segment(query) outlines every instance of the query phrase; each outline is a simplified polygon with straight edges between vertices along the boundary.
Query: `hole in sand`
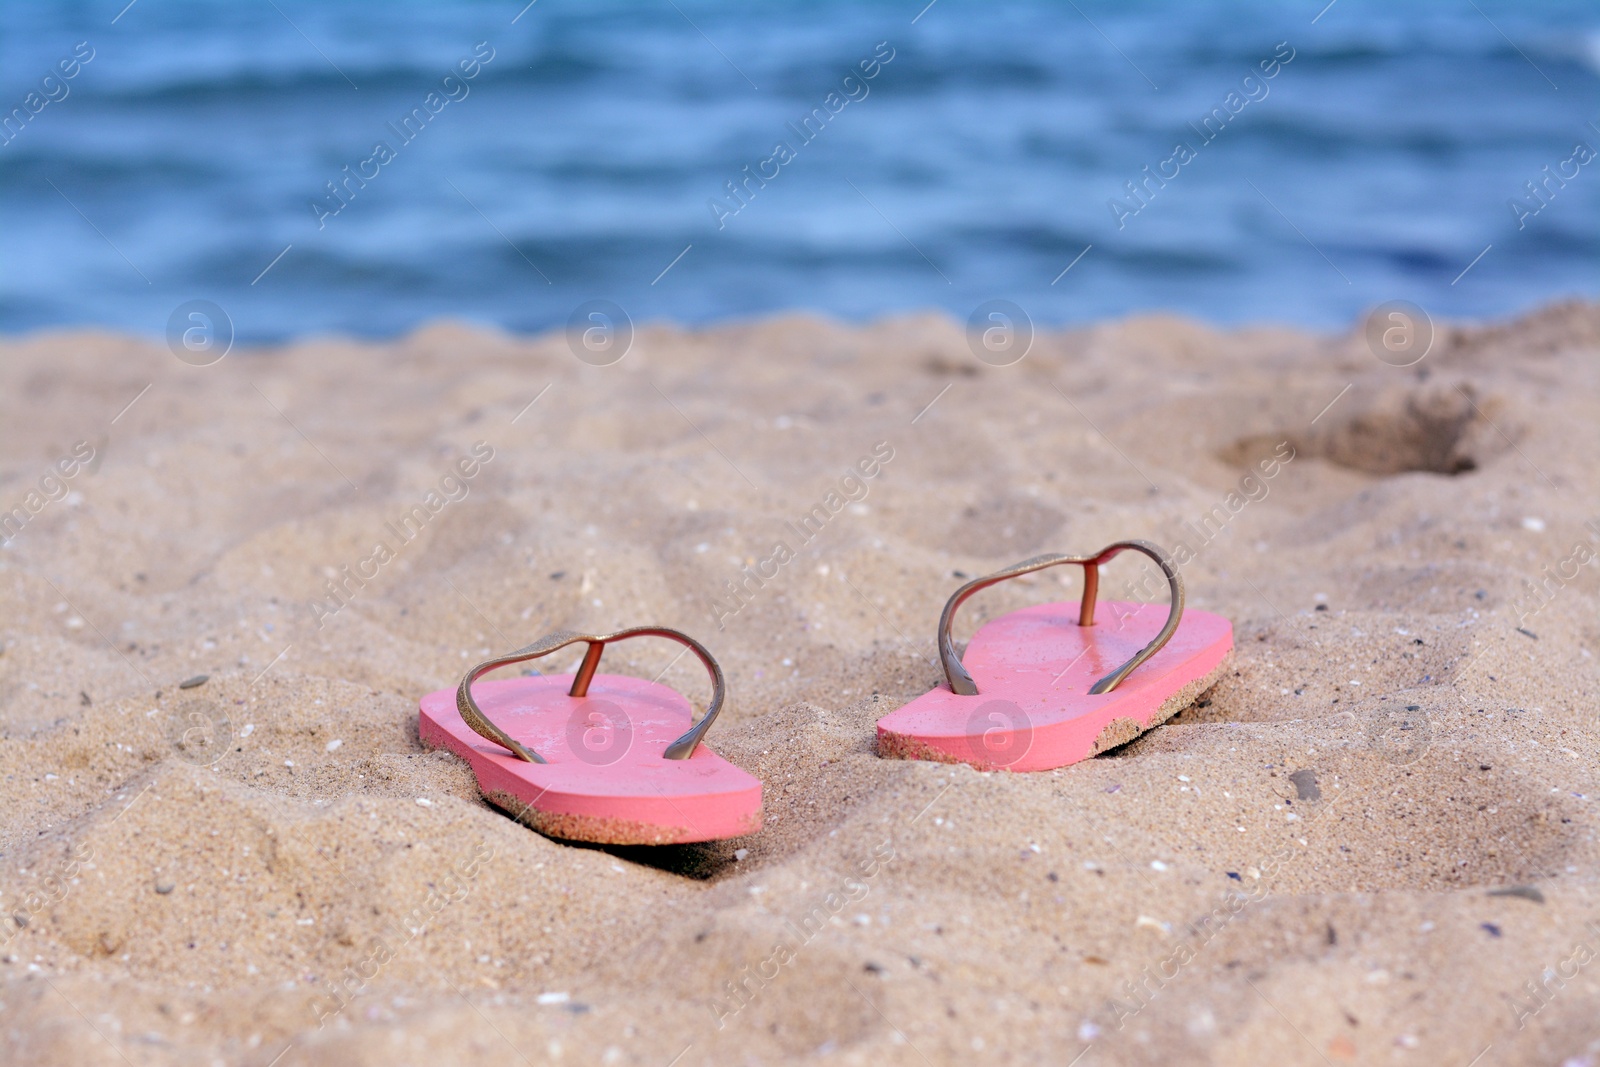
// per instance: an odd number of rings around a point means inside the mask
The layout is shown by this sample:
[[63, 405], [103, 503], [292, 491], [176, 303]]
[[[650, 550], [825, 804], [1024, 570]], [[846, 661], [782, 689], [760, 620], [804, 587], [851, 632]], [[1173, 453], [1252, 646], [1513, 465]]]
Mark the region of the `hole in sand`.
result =
[[485, 801], [486, 808], [498, 816], [517, 824], [523, 831], [536, 834], [553, 844], [576, 849], [604, 852], [622, 861], [659, 870], [697, 881], [711, 881], [735, 865], [734, 849], [746, 846], [748, 838], [663, 845], [622, 845], [588, 842], [550, 836], [521, 822], [502, 809]]
[[742, 842], [732, 840], [670, 845], [604, 845], [551, 838], [557, 843], [574, 847], [606, 852], [620, 860], [698, 881], [711, 881], [734, 864], [734, 849]]
[[1521, 435], [1508, 423], [1496, 398], [1479, 396], [1471, 384], [1392, 388], [1376, 391], [1353, 389], [1339, 400], [1306, 431], [1256, 435], [1237, 440], [1219, 452], [1219, 458], [1233, 465], [1247, 465], [1287, 437], [1299, 456], [1324, 459], [1339, 466], [1379, 476], [1419, 471], [1453, 476], [1476, 470], [1510, 447], [1501, 430], [1514, 438]]

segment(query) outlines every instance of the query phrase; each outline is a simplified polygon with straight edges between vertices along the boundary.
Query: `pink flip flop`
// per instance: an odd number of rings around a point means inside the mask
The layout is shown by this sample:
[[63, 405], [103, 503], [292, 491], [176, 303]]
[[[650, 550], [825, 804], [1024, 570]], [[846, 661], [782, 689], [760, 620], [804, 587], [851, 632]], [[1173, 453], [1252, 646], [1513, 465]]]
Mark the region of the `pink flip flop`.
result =
[[[1204, 610], [1185, 613], [1183, 579], [1164, 550], [1144, 540], [1113, 543], [1093, 556], [1043, 555], [964, 584], [946, 602], [939, 625], [938, 644], [947, 682], [878, 720], [878, 752], [885, 757], [965, 763], [984, 770], [1039, 771], [1070, 765], [1128, 741], [1186, 707], [1220, 678], [1233, 645], [1231, 622]], [[955, 652], [950, 633], [955, 612], [969, 596], [1000, 581], [1060, 564], [1083, 565], [1086, 584], [1080, 605], [1044, 604], [1006, 614], [983, 625], [968, 643], [964, 661]], [[1162, 566], [1172, 594], [1166, 622], [1158, 627], [1159, 607], [1147, 603], [1109, 601], [1103, 606], [1115, 613], [1116, 622], [1095, 624], [1099, 566], [1129, 548], [1145, 554]]]
[[[432, 692], [420, 700], [420, 735], [426, 745], [446, 748], [470, 763], [485, 799], [550, 837], [606, 844], [671, 844], [731, 838], [755, 832], [761, 827], [762, 787], [759, 780], [723, 759], [700, 742], [725, 702], [724, 672], [701, 643], [680, 632], [662, 627], [637, 627], [599, 636], [556, 632], [523, 649], [472, 667], [457, 689]], [[689, 700], [666, 686], [630, 677], [595, 673], [606, 643], [639, 636], [668, 637], [693, 650], [712, 675], [713, 694], [704, 717], [695, 725]], [[481, 675], [500, 667], [542, 657], [581, 641], [588, 649], [576, 674], [520, 677], [473, 684]]]

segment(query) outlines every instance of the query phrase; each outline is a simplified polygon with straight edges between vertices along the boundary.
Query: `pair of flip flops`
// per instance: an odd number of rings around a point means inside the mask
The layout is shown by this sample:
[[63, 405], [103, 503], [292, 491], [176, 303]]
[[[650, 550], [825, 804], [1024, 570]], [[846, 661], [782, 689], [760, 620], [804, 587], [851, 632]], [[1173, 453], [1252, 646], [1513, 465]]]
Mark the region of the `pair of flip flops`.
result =
[[[1147, 541], [1120, 541], [1091, 556], [1042, 555], [962, 585], [947, 601], [938, 626], [938, 648], [946, 682], [879, 720], [876, 731], [880, 756], [968, 764], [983, 770], [1039, 771], [1063, 767], [1124, 743], [1187, 706], [1215, 682], [1233, 645], [1231, 623], [1203, 610], [1185, 612], [1182, 578], [1166, 552]], [[470, 669], [456, 689], [433, 692], [420, 701], [420, 730], [423, 743], [450, 750], [471, 764], [486, 799], [551, 837], [610, 844], [674, 844], [742, 836], [761, 828], [761, 783], [701, 743], [723, 706], [726, 686], [722, 670], [706, 648], [692, 637], [666, 627], [639, 627], [608, 634], [557, 633]], [[712, 700], [697, 724], [689, 701], [669, 687], [627, 676], [596, 673], [606, 644], [643, 636], [669, 637], [693, 650], [712, 676]], [[1044, 604], [1005, 614], [983, 625], [958, 656], [951, 634], [955, 613], [968, 597], [998, 582], [1064, 564], [1084, 567], [1084, 589], [1080, 604]], [[1157, 604], [1097, 600], [1099, 567], [1127, 549], [1155, 559], [1167, 579], [1172, 601], [1163, 622]], [[540, 658], [580, 642], [588, 648], [574, 673], [477, 681], [497, 668]]]

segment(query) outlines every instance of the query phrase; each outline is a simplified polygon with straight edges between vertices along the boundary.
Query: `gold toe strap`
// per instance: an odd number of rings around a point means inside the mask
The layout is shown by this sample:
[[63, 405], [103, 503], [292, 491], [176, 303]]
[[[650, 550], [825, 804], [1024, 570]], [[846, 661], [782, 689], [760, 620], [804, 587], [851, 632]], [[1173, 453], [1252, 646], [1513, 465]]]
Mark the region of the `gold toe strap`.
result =
[[574, 697], [585, 697], [607, 643], [642, 636], [666, 637], [683, 644], [696, 654], [712, 676], [713, 692], [705, 714], [691, 729], [667, 747], [662, 757], [669, 759], [689, 759], [720, 711], [725, 698], [725, 680], [721, 667], [701, 643], [680, 631], [663, 627], [637, 627], [599, 635], [580, 634], [569, 631], [554, 632], [517, 651], [479, 664], [468, 671], [457, 689], [456, 703], [463, 720], [481, 736], [504, 747], [523, 760], [535, 763], [549, 763], [541, 755], [517, 741], [487, 718], [472, 696], [471, 684], [484, 674], [500, 667], [543, 657], [575, 643], [584, 642], [589, 646], [567, 695]]
[[974, 593], [1005, 580], [1061, 564], [1076, 564], [1084, 567], [1085, 585], [1080, 607], [1079, 626], [1093, 626], [1098, 587], [1098, 568], [1125, 550], [1132, 549], [1148, 556], [1160, 565], [1169, 582], [1171, 605], [1167, 621], [1160, 633], [1144, 648], [1120, 667], [1098, 680], [1090, 690], [1090, 694], [1103, 694], [1111, 691], [1133, 671], [1163, 647], [1176, 631], [1184, 608], [1184, 588], [1181, 576], [1165, 550], [1146, 540], [1128, 540], [1109, 545], [1093, 556], [1043, 555], [1034, 557], [964, 584], [946, 602], [941, 618], [937, 638], [940, 657], [951, 691], [961, 695], [978, 695], [978, 689], [954, 649], [951, 633], [955, 613], [964, 601]]

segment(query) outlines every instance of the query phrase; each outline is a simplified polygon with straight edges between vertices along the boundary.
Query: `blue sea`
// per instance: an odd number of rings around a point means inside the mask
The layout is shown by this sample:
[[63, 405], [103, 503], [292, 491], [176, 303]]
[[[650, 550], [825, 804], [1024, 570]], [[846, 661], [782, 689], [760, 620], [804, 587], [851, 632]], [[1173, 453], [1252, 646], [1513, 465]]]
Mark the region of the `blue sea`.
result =
[[1385, 300], [1410, 299], [1438, 317], [1485, 318], [1600, 289], [1600, 105], [1600, 9], [1593, 2], [1073, 0], [754, 3], [696, 0], [379, 3], [321, 0], [6, 2], [0, 18], [0, 333], [94, 324], [159, 337], [178, 306], [204, 299], [223, 308], [246, 343], [331, 331], [383, 338], [445, 315], [528, 332], [562, 325], [587, 301], [611, 300], [637, 321], [717, 322], [803, 309], [851, 320], [934, 307], [964, 319], [985, 300], [1010, 299], [1042, 326], [1165, 309], [1224, 324], [1260, 320], [1336, 329]]

